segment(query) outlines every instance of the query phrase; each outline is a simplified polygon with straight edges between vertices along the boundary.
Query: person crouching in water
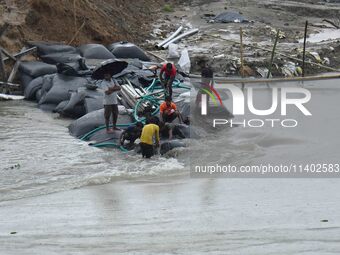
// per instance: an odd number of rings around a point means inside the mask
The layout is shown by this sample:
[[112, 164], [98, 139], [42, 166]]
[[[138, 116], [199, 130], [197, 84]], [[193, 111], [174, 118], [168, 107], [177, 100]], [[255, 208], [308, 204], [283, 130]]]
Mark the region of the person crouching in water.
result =
[[158, 127], [159, 122], [158, 118], [154, 117], [152, 117], [149, 121], [143, 128], [140, 140], [140, 145], [143, 158], [150, 158], [154, 155], [154, 145], [156, 146], [155, 147], [159, 147], [160, 140], [159, 131], [159, 125]]
[[[113, 133], [114, 130], [119, 130], [116, 126], [118, 115], [118, 107], [117, 92], [122, 89], [121, 88], [118, 83], [114, 80], [112, 80], [111, 75], [107, 73], [107, 74], [104, 75], [104, 79], [101, 83], [100, 86], [104, 91], [104, 114], [106, 129], [107, 133]], [[111, 129], [109, 124], [111, 115], [112, 117], [112, 127]]]
[[172, 85], [176, 76], [177, 70], [174, 64], [170, 63], [167, 63], [166, 65], [165, 63], [161, 69], [159, 77], [162, 84], [167, 92], [168, 96], [172, 97]]
[[124, 131], [123, 132], [120, 139], [121, 145], [123, 146], [125, 142], [125, 140], [128, 140], [129, 142], [128, 147], [131, 148], [132, 148], [136, 140], [140, 138], [142, 132], [143, 126], [144, 126], [142, 122], [137, 122], [135, 126], [132, 125], [130, 126]]
[[164, 123], [169, 123], [173, 122], [178, 116], [180, 122], [182, 122], [181, 116], [179, 112], [177, 111], [177, 107], [175, 103], [173, 101], [172, 103], [172, 98], [169, 96], [168, 95], [165, 99], [165, 100], [160, 106], [160, 112], [161, 118]]

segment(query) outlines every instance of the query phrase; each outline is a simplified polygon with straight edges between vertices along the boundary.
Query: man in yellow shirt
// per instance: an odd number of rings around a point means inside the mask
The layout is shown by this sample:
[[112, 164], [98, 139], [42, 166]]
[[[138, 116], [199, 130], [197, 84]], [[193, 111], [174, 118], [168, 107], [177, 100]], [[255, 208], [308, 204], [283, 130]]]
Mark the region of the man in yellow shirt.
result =
[[154, 154], [154, 145], [156, 145], [156, 147], [159, 147], [159, 140], [160, 142], [159, 133], [159, 127], [158, 125], [159, 121], [157, 118], [153, 117], [150, 121], [150, 123], [146, 124], [143, 128], [140, 140], [140, 144], [143, 158], [151, 158]]

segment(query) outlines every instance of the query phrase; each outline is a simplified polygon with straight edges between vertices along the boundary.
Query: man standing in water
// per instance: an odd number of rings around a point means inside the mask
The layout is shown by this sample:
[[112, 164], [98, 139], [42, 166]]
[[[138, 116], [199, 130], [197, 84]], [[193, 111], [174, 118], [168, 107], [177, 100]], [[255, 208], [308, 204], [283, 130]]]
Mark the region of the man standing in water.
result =
[[[107, 73], [107, 74], [104, 75], [104, 79], [101, 83], [100, 86], [104, 91], [104, 115], [107, 133], [113, 133], [115, 129], [116, 131], [120, 129], [116, 128], [116, 124], [118, 116], [118, 106], [117, 93], [121, 88], [118, 83], [114, 80], [112, 80], [111, 75]], [[111, 129], [109, 124], [111, 115], [112, 117], [112, 125], [113, 129], [112, 127]]]
[[[198, 107], [201, 102], [202, 93], [203, 93], [206, 94], [201, 90], [204, 89], [210, 90], [210, 86], [213, 87], [214, 85], [214, 73], [211, 67], [205, 64], [202, 64], [201, 77], [202, 77], [201, 80], [200, 87], [198, 88], [199, 90], [197, 94], [196, 101], [196, 106]], [[209, 102], [209, 97], [207, 97], [207, 101]]]
[[165, 63], [161, 69], [160, 74], [160, 80], [163, 85], [165, 89], [168, 93], [168, 96], [172, 97], [172, 85], [174, 80], [176, 76], [177, 71], [175, 66], [171, 63]]
[[143, 158], [151, 158], [154, 154], [154, 146], [159, 147], [160, 138], [159, 133], [159, 125], [158, 127], [159, 122], [158, 118], [154, 117], [152, 117], [149, 122], [149, 123], [145, 125], [142, 131], [141, 137], [140, 140], [140, 145], [142, 153]]

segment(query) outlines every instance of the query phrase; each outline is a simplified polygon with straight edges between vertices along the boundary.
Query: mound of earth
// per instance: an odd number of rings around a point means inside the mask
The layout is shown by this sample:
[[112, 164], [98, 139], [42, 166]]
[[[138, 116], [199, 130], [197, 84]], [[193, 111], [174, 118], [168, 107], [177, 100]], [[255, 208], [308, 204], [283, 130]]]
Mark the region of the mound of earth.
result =
[[[44, 0], [0, 0], [0, 45], [11, 51], [16, 51], [20, 49], [25, 41], [55, 41], [77, 45], [92, 42], [106, 44], [123, 40], [139, 43], [148, 37], [151, 24], [164, 3], [162, 1], [152, 0], [127, 1], [121, 0], [60, 0], [56, 1]], [[5, 25], [7, 28], [1, 37], [1, 32]]]

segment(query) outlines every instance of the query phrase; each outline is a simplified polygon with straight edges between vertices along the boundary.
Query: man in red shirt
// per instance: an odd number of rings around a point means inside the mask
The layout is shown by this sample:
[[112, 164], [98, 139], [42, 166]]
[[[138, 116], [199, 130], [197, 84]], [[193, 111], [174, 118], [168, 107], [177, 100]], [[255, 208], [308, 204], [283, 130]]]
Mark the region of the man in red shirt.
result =
[[181, 122], [181, 116], [179, 112], [177, 111], [177, 107], [175, 103], [173, 103], [171, 98], [172, 97], [168, 96], [164, 99], [166, 100], [160, 105], [160, 114], [163, 122], [168, 123], [170, 123], [178, 117]]
[[161, 69], [160, 74], [160, 80], [164, 87], [168, 92], [168, 96], [172, 97], [172, 84], [175, 78], [177, 71], [175, 66], [171, 63], [165, 63]]

